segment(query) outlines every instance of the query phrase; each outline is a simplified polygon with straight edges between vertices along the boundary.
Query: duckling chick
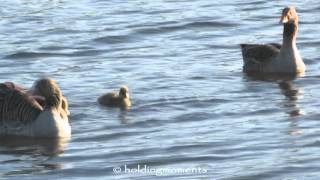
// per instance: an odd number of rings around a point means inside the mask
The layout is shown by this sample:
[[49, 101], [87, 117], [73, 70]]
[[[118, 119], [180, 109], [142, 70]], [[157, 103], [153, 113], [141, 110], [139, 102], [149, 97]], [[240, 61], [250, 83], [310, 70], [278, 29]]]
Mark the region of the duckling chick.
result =
[[99, 104], [104, 105], [102, 106], [114, 107], [127, 108], [131, 106], [131, 103], [129, 95], [129, 91], [127, 86], [124, 86], [120, 88], [119, 93], [115, 92], [107, 93], [99, 97], [98, 100]]

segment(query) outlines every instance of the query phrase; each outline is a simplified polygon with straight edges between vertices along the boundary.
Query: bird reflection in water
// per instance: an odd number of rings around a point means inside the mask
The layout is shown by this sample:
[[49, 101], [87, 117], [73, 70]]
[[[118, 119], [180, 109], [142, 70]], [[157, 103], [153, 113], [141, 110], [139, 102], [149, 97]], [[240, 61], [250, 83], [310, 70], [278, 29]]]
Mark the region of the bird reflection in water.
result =
[[297, 74], [271, 74], [251, 73], [246, 73], [247, 77], [247, 78], [256, 80], [272, 82], [277, 82], [281, 90], [282, 94], [286, 97], [286, 101], [284, 103], [284, 107], [291, 109], [287, 112], [291, 117], [295, 117], [304, 114], [303, 110], [302, 110], [297, 106], [297, 102], [300, 94], [300, 92], [299, 88], [295, 87], [292, 82], [294, 80], [299, 77], [301, 77], [305, 75], [303, 73]]
[[[304, 114], [303, 110], [297, 106], [297, 102], [299, 95], [299, 89], [294, 86], [291, 81], [284, 81], [279, 83], [279, 86], [281, 90], [283, 95], [285, 96], [287, 100], [286, 101], [284, 104], [284, 106], [290, 109], [288, 113], [291, 117], [296, 117]], [[293, 136], [302, 135], [303, 133], [303, 131], [299, 126], [298, 120], [292, 120], [290, 124], [290, 129], [289, 127], [288, 133]]]
[[[31, 174], [49, 170], [59, 169], [63, 168], [63, 164], [59, 163], [49, 162], [49, 160], [63, 153], [70, 139], [37, 139], [25, 137], [0, 137], [0, 153], [4, 156], [8, 155], [11, 158], [4, 160], [0, 160], [0, 164], [4, 165], [7, 164], [16, 163], [20, 161], [23, 162], [23, 166], [17, 167], [13, 170], [3, 173], [6, 175]], [[30, 165], [26, 165], [29, 161]]]
[[288, 108], [290, 108], [290, 110], [288, 113], [291, 117], [295, 117], [301, 115], [305, 114], [304, 113], [297, 105], [297, 101], [299, 97], [299, 89], [293, 85], [292, 81], [290, 81], [284, 80], [286, 81], [281, 81], [279, 84], [279, 86], [283, 95], [285, 96], [287, 100], [284, 102], [284, 106]]
[[297, 75], [293, 75], [273, 74], [269, 75], [261, 74], [247, 74], [247, 78], [255, 80], [271, 82], [276, 82], [278, 85], [280, 89], [282, 94], [285, 96], [285, 100], [280, 104], [281, 108], [285, 109], [287, 114], [292, 118], [288, 119], [290, 120], [290, 126], [288, 129], [288, 134], [295, 136], [303, 134], [302, 130], [299, 126], [299, 119], [294, 118], [292, 117], [297, 117], [303, 115], [304, 115], [304, 111], [296, 104], [301, 96], [301, 94], [300, 89], [293, 84], [293, 80], [294, 80], [298, 77], [302, 76], [304, 74]]
[[286, 99], [283, 103], [284, 107], [289, 109], [290, 110], [285, 113], [288, 113], [290, 117], [294, 117], [299, 116], [304, 114], [303, 110], [297, 106], [297, 102], [299, 98], [301, 95], [301, 93], [298, 87], [295, 87], [292, 81], [299, 77], [303, 77], [304, 75], [303, 73], [297, 74], [271, 74], [251, 73], [246, 73], [246, 78], [262, 81], [273, 82], [279, 83], [278, 84], [281, 90], [281, 92], [286, 98]]
[[120, 110], [119, 117], [121, 124], [128, 124], [129, 123], [128, 120], [129, 122], [128, 115], [128, 111], [130, 110]]
[[6, 136], [4, 137], [0, 137], [0, 145], [1, 151], [6, 151], [7, 153], [20, 154], [35, 154], [47, 156], [57, 156], [63, 152], [69, 141], [69, 138], [52, 139], [42, 138], [17, 137], [13, 136]]

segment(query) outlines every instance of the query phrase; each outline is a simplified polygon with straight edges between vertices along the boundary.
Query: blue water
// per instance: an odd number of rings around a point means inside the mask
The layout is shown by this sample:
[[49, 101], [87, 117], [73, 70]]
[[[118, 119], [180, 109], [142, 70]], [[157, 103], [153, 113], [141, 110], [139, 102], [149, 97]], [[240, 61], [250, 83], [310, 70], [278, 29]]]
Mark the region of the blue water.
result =
[[[34, 81], [41, 77], [50, 77], [56, 80], [69, 101], [71, 114], [70, 118], [73, 134], [70, 141], [54, 141], [27, 139], [0, 139], [0, 179], [68, 179], [72, 178], [85, 179], [162, 179], [319, 179], [320, 157], [319, 84], [320, 10], [319, 1], [278, 1], [256, 0], [243, 1], [177, 0], [156, 0], [152, 1], [140, 0], [123, 1], [85, 0], [72, 1], [60, 0], [3, 0], [0, 5], [0, 81], [12, 81], [30, 88]], [[289, 5], [296, 5], [300, 22], [297, 44], [307, 67], [305, 76], [293, 79], [249, 77], [242, 73], [242, 60], [239, 43], [265, 43], [274, 42], [281, 43], [282, 26], [278, 23], [282, 8]], [[133, 105], [130, 111], [100, 107], [96, 101], [101, 94], [118, 89], [125, 84], [129, 87]], [[161, 176], [154, 173], [123, 173], [125, 165], [134, 170], [138, 165], [160, 170], [165, 169], [173, 170], [177, 169], [200, 168], [206, 172], [199, 173], [165, 173]], [[112, 170], [121, 167], [122, 172], [118, 174]]]

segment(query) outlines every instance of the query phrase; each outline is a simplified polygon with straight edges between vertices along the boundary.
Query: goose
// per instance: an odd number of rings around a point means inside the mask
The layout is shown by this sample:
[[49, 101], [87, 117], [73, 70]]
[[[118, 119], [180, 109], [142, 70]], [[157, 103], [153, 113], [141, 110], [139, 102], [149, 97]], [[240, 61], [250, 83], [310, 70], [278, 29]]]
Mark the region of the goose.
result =
[[127, 86], [122, 86], [119, 91], [120, 92], [115, 92], [107, 93], [99, 97], [98, 100], [99, 104], [104, 106], [113, 107], [127, 108], [131, 106], [131, 103], [129, 94], [129, 90]]
[[241, 44], [242, 55], [244, 62], [243, 71], [247, 73], [253, 72], [262, 73], [276, 73], [299, 74], [303, 74], [305, 71], [305, 65], [301, 57], [296, 45], [296, 41], [298, 30], [298, 16], [295, 7], [291, 6], [283, 9], [281, 18], [279, 23], [283, 23], [283, 40], [282, 45], [274, 43], [261, 45], [259, 44]]
[[[32, 96], [19, 88], [12, 87], [6, 83], [0, 84], [0, 136], [24, 136], [40, 138], [67, 138], [71, 136], [71, 128], [69, 124], [68, 116], [69, 114], [67, 99], [62, 94], [60, 89], [55, 81], [52, 79], [43, 78], [36, 81], [31, 92]], [[41, 106], [36, 98], [33, 97], [41, 97], [44, 101], [44, 106]]]

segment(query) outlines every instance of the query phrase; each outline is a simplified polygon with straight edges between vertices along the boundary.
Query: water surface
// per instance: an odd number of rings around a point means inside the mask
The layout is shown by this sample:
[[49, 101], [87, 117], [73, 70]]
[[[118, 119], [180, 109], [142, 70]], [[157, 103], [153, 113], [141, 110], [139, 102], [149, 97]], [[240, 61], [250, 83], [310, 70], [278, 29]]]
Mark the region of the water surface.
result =
[[[320, 177], [319, 170], [320, 151], [319, 92], [319, 46], [320, 4], [316, 1], [277, 1], [255, 0], [244, 1], [178, 0], [156, 0], [152, 1], [140, 0], [125, 1], [83, 0], [76, 1], [56, 0], [31, 1], [25, 0], [4, 0], [0, 6], [0, 81], [12, 81], [29, 87], [39, 77], [51, 77], [57, 80], [65, 96], [69, 98], [73, 133], [71, 141], [57, 141], [2, 139], [0, 146], [0, 178], [11, 179], [59, 179], [63, 178], [96, 179], [252, 179], [315, 179]], [[249, 77], [242, 73], [242, 59], [239, 47], [239, 43], [265, 43], [274, 42], [281, 43], [282, 26], [278, 23], [282, 8], [289, 5], [296, 5], [300, 20], [298, 46], [307, 66], [305, 77], [280, 79], [275, 77], [259, 78]], [[96, 101], [97, 97], [105, 92], [116, 90], [124, 83], [129, 86], [134, 107], [129, 111], [99, 107]], [[131, 168], [146, 165], [152, 168], [200, 168], [205, 169], [207, 173], [184, 174], [167, 174], [163, 176], [142, 173], [134, 174], [115, 174], [112, 169], [126, 165]]]

